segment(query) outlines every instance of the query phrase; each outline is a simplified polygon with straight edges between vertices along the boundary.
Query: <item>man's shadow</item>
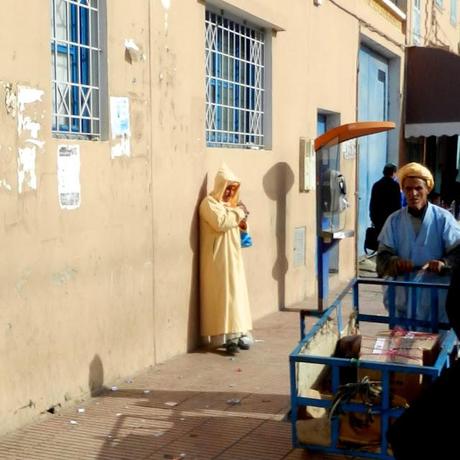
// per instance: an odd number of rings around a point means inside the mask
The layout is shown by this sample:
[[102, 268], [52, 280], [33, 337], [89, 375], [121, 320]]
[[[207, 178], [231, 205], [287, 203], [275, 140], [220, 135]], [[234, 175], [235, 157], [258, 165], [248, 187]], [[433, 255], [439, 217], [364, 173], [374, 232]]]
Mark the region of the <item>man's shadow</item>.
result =
[[266, 194], [270, 199], [276, 202], [276, 233], [277, 257], [272, 270], [272, 276], [278, 283], [278, 305], [279, 309], [285, 308], [285, 277], [289, 266], [286, 254], [286, 198], [287, 194], [294, 184], [294, 173], [288, 164], [284, 162], [278, 162], [269, 169], [263, 178], [263, 187]]
[[188, 323], [187, 346], [188, 351], [194, 350], [200, 343], [200, 267], [199, 263], [200, 245], [199, 207], [202, 200], [207, 194], [207, 174], [205, 174], [195, 203], [192, 220], [190, 226], [189, 239], [190, 247], [193, 253], [191, 275], [189, 308]]
[[89, 368], [88, 385], [91, 396], [94, 397], [99, 395], [103, 393], [106, 388], [104, 385], [104, 372], [102, 360], [98, 354], [96, 354], [90, 363]]

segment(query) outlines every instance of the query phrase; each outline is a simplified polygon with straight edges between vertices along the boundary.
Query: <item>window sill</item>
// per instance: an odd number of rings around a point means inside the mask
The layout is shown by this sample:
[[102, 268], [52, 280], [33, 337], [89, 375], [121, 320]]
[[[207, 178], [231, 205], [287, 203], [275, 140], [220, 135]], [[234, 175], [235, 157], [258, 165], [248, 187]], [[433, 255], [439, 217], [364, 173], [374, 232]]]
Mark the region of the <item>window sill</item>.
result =
[[63, 140], [70, 140], [91, 141], [102, 141], [103, 139], [98, 135], [88, 135], [76, 134], [66, 133], [52, 132], [52, 137], [56, 139]]

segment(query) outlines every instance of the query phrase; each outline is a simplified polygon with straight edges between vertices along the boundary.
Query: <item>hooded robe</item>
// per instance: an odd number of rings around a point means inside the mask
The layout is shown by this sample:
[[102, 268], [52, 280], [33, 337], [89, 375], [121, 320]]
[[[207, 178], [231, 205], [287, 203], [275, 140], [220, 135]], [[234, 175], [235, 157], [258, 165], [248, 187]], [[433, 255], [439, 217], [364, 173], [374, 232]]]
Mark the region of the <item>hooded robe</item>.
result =
[[[205, 337], [245, 333], [252, 329], [252, 324], [246, 280], [241, 250], [239, 222], [245, 218], [245, 212], [241, 209], [221, 200], [227, 185], [234, 183], [241, 184], [239, 179], [224, 164], [216, 174], [214, 188], [212, 192], [204, 198], [200, 205], [199, 211], [200, 219], [200, 287], [201, 309], [201, 335]], [[238, 202], [239, 187], [233, 201]]]

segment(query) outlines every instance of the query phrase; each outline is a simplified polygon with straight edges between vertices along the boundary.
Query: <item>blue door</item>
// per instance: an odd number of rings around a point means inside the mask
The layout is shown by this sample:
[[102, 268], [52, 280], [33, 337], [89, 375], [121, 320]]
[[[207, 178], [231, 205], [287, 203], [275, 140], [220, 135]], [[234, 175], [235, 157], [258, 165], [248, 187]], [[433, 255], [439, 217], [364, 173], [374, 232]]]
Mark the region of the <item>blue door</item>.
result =
[[[387, 120], [388, 114], [388, 60], [365, 47], [361, 47], [359, 54], [358, 97], [358, 121], [382, 121]], [[381, 133], [359, 138], [358, 193], [358, 256], [364, 255], [364, 240], [366, 228], [370, 225], [369, 210], [369, 204], [372, 185], [382, 177], [382, 172], [387, 160], [387, 133]]]

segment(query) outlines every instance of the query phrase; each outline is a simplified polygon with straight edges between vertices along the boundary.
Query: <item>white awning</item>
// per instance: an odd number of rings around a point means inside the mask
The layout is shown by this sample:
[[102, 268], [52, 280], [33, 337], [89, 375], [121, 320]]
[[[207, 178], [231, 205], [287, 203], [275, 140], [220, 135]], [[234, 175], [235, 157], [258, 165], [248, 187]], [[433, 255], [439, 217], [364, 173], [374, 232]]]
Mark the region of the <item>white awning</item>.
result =
[[442, 122], [438, 123], [421, 123], [405, 124], [405, 138], [416, 137], [423, 137], [434, 136], [438, 137], [443, 136], [447, 136], [460, 135], [460, 122]]

